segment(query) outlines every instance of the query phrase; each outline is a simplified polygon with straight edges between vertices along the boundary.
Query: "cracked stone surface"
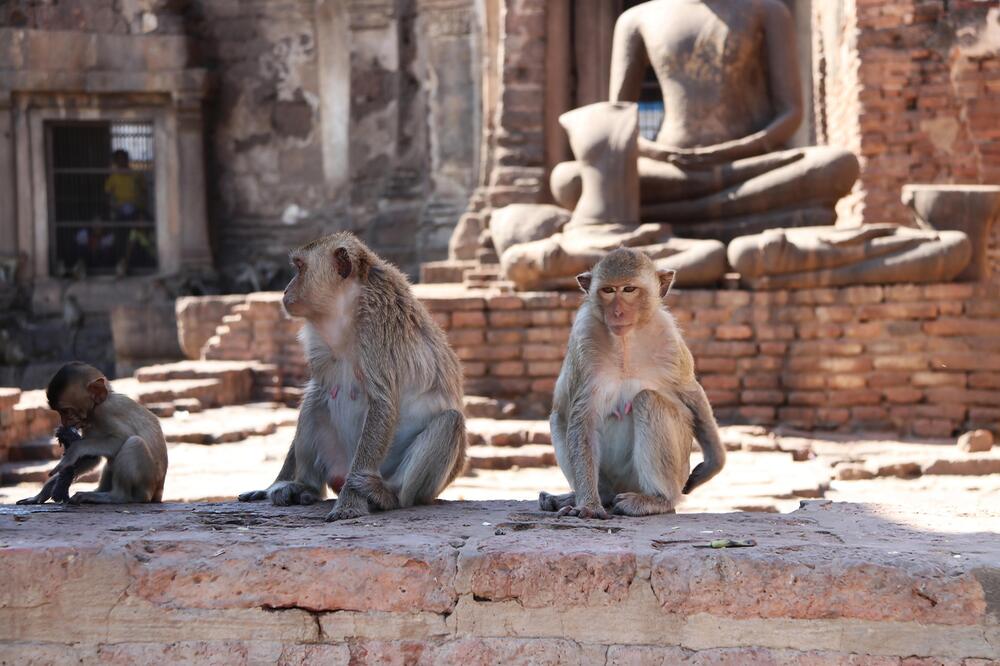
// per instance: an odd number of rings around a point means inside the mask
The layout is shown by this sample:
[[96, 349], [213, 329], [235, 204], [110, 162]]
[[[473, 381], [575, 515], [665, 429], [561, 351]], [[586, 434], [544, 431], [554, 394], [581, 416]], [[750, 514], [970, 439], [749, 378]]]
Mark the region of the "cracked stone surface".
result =
[[[0, 591], [0, 660], [15, 663], [31, 657], [49, 663], [177, 662], [224, 655], [236, 663], [263, 661], [442, 663], [469, 656], [474, 664], [494, 661], [576, 663], [613, 658], [623, 664], [728, 657], [725, 663], [839, 663], [850, 654], [878, 657], [877, 663], [900, 664], [909, 659], [1000, 659], [1000, 509], [972, 516], [944, 504], [926, 512], [819, 500], [788, 514], [714, 513], [587, 521], [539, 512], [533, 502], [444, 502], [329, 525], [322, 521], [331, 504], [285, 508], [232, 502], [109, 507], [0, 507], [0, 565], [6, 580]], [[756, 539], [756, 547], [720, 550], [698, 547], [720, 538]]]

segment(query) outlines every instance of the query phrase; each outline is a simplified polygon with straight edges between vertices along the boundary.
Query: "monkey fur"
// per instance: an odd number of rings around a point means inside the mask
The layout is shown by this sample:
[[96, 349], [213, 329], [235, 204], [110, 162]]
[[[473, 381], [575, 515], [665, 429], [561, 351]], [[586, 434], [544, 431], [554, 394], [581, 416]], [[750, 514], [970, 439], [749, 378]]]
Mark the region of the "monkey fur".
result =
[[429, 503], [458, 475], [464, 465], [466, 441], [460, 365], [442, 330], [412, 293], [406, 277], [350, 233], [339, 233], [316, 240], [290, 253], [295, 275], [285, 290], [283, 302], [288, 314], [306, 319], [301, 335], [312, 375], [304, 394], [294, 438], [278, 477], [267, 489], [240, 494], [240, 501], [270, 500], [274, 505], [311, 504], [324, 497], [328, 484], [337, 494], [336, 504], [326, 517], [330, 521], [354, 518], [378, 511]]
[[[168, 461], [166, 443], [157, 417], [148, 410], [124, 395], [113, 392], [105, 376], [97, 369], [81, 362], [72, 362], [65, 365], [54, 375], [47, 388], [48, 405], [60, 415], [62, 425], [56, 436], [65, 447], [62, 459], [50, 473], [50, 478], [37, 496], [21, 500], [18, 504], [36, 504], [68, 494], [68, 487], [74, 478], [95, 467], [102, 457], [106, 459], [97, 490], [92, 492], [78, 492], [67, 499], [71, 503], [120, 503], [161, 501]], [[82, 437], [75, 439], [74, 429], [81, 429]]]
[[[693, 359], [671, 315], [662, 302], [674, 278], [673, 270], [657, 270], [652, 259], [637, 250], [619, 248], [609, 253], [589, 272], [578, 275], [578, 282], [587, 295], [576, 316], [555, 391], [550, 423], [557, 459], [574, 492], [562, 495], [539, 494], [540, 508], [566, 515], [605, 518], [608, 512], [633, 516], [673, 512], [680, 498], [716, 475], [724, 465], [725, 453], [710, 404], [695, 376]], [[693, 439], [698, 441], [705, 459], [689, 474]]]

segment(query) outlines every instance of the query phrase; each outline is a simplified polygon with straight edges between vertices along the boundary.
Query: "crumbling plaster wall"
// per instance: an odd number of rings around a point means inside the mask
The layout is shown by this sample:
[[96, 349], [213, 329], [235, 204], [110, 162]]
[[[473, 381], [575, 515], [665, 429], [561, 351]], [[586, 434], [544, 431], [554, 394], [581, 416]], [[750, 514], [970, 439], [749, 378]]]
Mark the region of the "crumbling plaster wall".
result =
[[420, 262], [445, 257], [449, 236], [476, 183], [481, 111], [479, 76], [480, 11], [477, 0], [60, 0], [14, 0], [0, 6], [0, 25], [113, 34], [183, 33], [192, 37], [191, 62], [212, 72], [215, 86], [205, 111], [207, 179], [210, 224], [216, 264], [224, 267], [270, 260], [283, 267], [287, 249], [321, 234], [343, 229], [356, 231], [378, 251], [415, 276]]

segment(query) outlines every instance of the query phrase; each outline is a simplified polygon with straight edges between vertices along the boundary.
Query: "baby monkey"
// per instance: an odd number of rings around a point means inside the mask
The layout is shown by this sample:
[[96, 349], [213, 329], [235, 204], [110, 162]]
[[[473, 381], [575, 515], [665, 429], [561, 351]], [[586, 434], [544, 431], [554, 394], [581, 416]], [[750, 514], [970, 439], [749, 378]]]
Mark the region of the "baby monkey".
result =
[[[166, 443], [157, 417], [148, 410], [124, 395], [113, 392], [106, 377], [96, 368], [81, 362], [72, 362], [63, 366], [51, 379], [46, 392], [50, 408], [58, 412], [63, 423], [56, 435], [65, 447], [64, 455], [37, 496], [17, 502], [21, 504], [38, 504], [66, 493], [70, 482], [81, 474], [94, 468], [102, 457], [107, 459], [96, 492], [76, 492], [70, 499], [71, 503], [110, 503], [155, 502], [161, 501], [168, 461]], [[79, 429], [83, 436], [74, 441], [73, 429]]]
[[[557, 459], [574, 492], [563, 495], [539, 494], [540, 508], [564, 515], [606, 518], [608, 509], [617, 514], [636, 516], [673, 512], [680, 498], [716, 475], [724, 466], [725, 454], [710, 404], [695, 377], [693, 359], [678, 330], [674, 319], [662, 303], [674, 279], [673, 270], [657, 270], [653, 261], [641, 252], [621, 247], [608, 254], [590, 271], [576, 277], [587, 297], [577, 313], [561, 372], [556, 385], [550, 423]], [[698, 440], [705, 458], [689, 476], [692, 439]]]

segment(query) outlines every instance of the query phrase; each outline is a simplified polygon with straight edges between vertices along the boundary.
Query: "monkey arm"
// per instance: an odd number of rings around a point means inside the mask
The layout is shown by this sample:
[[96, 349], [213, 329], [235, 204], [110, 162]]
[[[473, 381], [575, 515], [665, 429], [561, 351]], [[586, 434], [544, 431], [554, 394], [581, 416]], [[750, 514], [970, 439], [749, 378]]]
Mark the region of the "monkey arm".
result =
[[70, 467], [74, 467], [81, 458], [88, 456], [97, 456], [109, 458], [117, 454], [123, 442], [120, 438], [104, 437], [84, 437], [73, 444], [50, 474], [51, 477]]
[[599, 495], [598, 466], [594, 448], [593, 433], [593, 415], [585, 395], [590, 392], [580, 391], [574, 398], [570, 412], [567, 431], [567, 451], [573, 476], [572, 483], [576, 496], [576, 508], [588, 508], [595, 516], [606, 516]]
[[702, 387], [695, 381], [694, 386], [686, 392], [680, 393], [680, 398], [692, 413], [695, 438], [703, 452], [704, 460], [696, 466], [690, 475], [683, 489], [684, 495], [689, 493], [712, 478], [720, 472], [725, 463], [726, 454], [710, 404]]

